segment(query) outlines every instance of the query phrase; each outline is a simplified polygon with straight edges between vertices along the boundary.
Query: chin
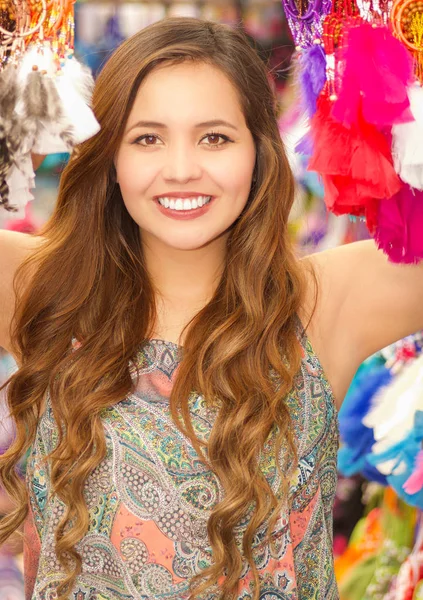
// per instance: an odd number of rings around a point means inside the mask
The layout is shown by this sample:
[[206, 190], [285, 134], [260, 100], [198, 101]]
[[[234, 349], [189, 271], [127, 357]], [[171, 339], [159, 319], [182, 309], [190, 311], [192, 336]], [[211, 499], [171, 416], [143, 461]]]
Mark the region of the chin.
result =
[[176, 250], [187, 251], [192, 251], [197, 250], [206, 246], [214, 240], [196, 241], [185, 240], [178, 242], [177, 241], [163, 240], [163, 243], [172, 248]]
[[160, 236], [161, 243], [176, 250], [183, 250], [187, 251], [200, 249], [214, 242], [221, 234], [214, 235], [208, 236], [200, 235], [196, 236], [194, 235], [190, 236], [186, 234], [182, 236], [172, 236], [164, 237]]

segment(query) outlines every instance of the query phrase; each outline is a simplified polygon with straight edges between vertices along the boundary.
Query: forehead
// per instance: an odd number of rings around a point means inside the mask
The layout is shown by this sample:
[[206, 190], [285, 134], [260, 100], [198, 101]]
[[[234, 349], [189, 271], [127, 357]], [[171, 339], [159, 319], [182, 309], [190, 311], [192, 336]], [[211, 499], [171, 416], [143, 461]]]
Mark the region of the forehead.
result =
[[186, 61], [180, 64], [166, 64], [154, 69], [143, 81], [138, 90], [128, 121], [128, 127], [140, 117], [165, 122], [169, 125], [205, 121], [212, 119], [223, 119], [230, 120], [239, 125], [245, 122], [238, 91], [233, 83], [223, 71], [212, 65], [205, 63], [194, 63]]

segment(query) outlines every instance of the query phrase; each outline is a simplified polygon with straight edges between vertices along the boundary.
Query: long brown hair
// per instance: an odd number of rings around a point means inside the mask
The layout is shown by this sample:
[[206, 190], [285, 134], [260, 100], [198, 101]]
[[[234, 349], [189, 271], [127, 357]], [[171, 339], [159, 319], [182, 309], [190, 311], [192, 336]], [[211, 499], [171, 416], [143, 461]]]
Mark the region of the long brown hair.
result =
[[[21, 357], [21, 368], [9, 379], [8, 404], [16, 425], [16, 440], [0, 461], [0, 479], [18, 507], [0, 523], [0, 544], [24, 522], [28, 511], [28, 492], [14, 471], [17, 462], [33, 443], [44, 397], [49, 390], [54, 417], [59, 427], [58, 444], [50, 456], [52, 490], [68, 507], [56, 533], [56, 554], [67, 575], [57, 590], [61, 600], [70, 592], [83, 564], [74, 546], [88, 532], [89, 518], [83, 494], [84, 481], [105, 456], [106, 445], [100, 412], [128, 395], [135, 387], [128, 368], [135, 360], [142, 343], [150, 337], [156, 316], [155, 296], [143, 256], [139, 228], [129, 215], [114, 179], [113, 160], [139, 85], [157, 65], [189, 60], [211, 64], [222, 70], [238, 90], [246, 120], [257, 150], [256, 177], [246, 207], [231, 230], [223, 275], [211, 301], [188, 323], [183, 358], [170, 398], [171, 415], [179, 429], [189, 438], [203, 461], [217, 474], [225, 492], [224, 498], [214, 509], [208, 521], [208, 533], [213, 552], [213, 564], [191, 580], [192, 598], [214, 585], [224, 572], [226, 576], [220, 588], [223, 600], [236, 597], [244, 558], [249, 562], [255, 581], [254, 599], [259, 596], [259, 579], [252, 553], [252, 541], [257, 528], [269, 519], [268, 537], [288, 496], [289, 466], [295, 464], [296, 455], [289, 411], [285, 401], [300, 365], [301, 352], [296, 333], [296, 316], [303, 300], [304, 277], [292, 249], [286, 226], [294, 195], [294, 182], [278, 129], [275, 98], [267, 79], [268, 71], [242, 32], [227, 26], [190, 18], [165, 19], [134, 35], [116, 50], [97, 79], [92, 105], [102, 131], [78, 147], [62, 175], [56, 209], [42, 232], [42, 247], [19, 269], [16, 284], [18, 299], [13, 332], [16, 353]], [[274, 427], [277, 432], [276, 455], [285, 446], [291, 459], [280, 473], [283, 483], [276, 497], [259, 468], [258, 456]], [[190, 418], [188, 400], [192, 390], [203, 395], [210, 403], [218, 402], [219, 410], [208, 444], [196, 438]], [[252, 505], [254, 509], [239, 549], [233, 530]], [[70, 354], [72, 336], [84, 342], [78, 350]], [[34, 273], [28, 286], [23, 285], [30, 268]], [[268, 375], [273, 370], [278, 376], [279, 386]]]

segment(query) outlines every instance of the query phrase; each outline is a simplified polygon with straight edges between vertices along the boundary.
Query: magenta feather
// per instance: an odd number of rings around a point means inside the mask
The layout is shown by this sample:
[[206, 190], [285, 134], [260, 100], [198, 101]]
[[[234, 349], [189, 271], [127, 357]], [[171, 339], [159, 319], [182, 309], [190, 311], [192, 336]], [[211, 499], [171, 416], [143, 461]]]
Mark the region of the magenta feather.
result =
[[380, 201], [378, 219], [375, 234], [375, 239], [378, 245], [388, 256], [391, 261], [397, 263], [416, 263], [423, 259], [423, 191], [415, 190], [404, 184], [400, 191], [391, 198]]
[[413, 79], [413, 67], [411, 57], [403, 44], [393, 36], [386, 27], [373, 27], [369, 23], [363, 22], [359, 25], [348, 30], [347, 41], [343, 54], [344, 67], [341, 86], [333, 110], [333, 117], [348, 126], [357, 123], [360, 105], [365, 120], [369, 123], [380, 126], [413, 121], [406, 87]]
[[302, 102], [308, 115], [311, 116], [316, 112], [316, 105], [317, 99], [321, 92], [326, 81], [326, 59], [323, 47], [319, 44], [315, 44], [310, 47], [302, 51], [299, 59]]
[[415, 461], [415, 469], [411, 475], [403, 485], [404, 491], [408, 494], [414, 494], [422, 490], [423, 486], [423, 450], [420, 450], [417, 455]]

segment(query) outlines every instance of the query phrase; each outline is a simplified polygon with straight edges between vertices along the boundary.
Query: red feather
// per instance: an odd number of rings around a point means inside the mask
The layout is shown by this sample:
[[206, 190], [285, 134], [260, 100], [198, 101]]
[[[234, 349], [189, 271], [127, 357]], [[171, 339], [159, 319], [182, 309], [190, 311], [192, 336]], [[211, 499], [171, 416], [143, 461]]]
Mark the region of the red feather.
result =
[[[321, 174], [325, 187], [325, 201], [329, 209], [336, 214], [347, 214], [362, 215], [366, 214], [366, 206], [374, 200], [388, 198], [398, 192], [401, 187], [401, 182], [395, 171], [388, 141], [376, 127], [365, 122], [360, 112], [357, 124], [349, 129], [334, 119], [331, 112], [332, 103], [323, 95], [318, 101], [317, 111], [312, 120], [311, 125], [314, 147], [308, 168]], [[367, 210], [370, 218], [373, 214], [370, 206]]]

